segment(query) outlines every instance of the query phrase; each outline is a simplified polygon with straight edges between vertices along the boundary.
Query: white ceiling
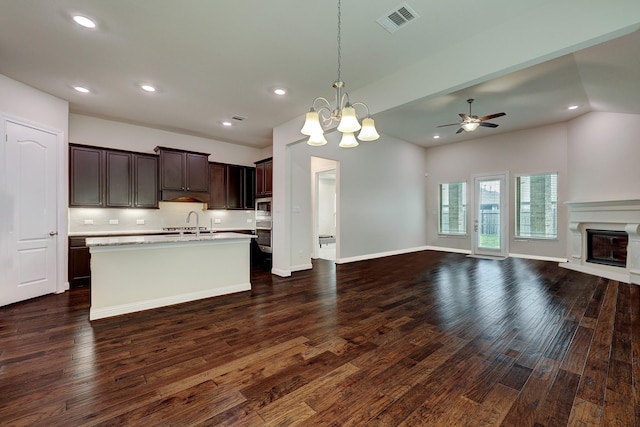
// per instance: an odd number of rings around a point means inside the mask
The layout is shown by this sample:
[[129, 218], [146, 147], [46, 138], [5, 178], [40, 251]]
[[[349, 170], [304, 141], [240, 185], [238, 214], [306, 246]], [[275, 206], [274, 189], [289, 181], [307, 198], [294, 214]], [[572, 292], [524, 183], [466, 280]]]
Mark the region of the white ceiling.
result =
[[[269, 146], [272, 142], [272, 129], [305, 113], [315, 96], [333, 97], [332, 81], [337, 78], [337, 8], [334, 2], [287, 0], [247, 0], [225, 1], [189, 0], [0, 0], [0, 73], [70, 102], [70, 112], [128, 122], [255, 147]], [[425, 146], [456, 141], [570, 119], [591, 110], [640, 114], [640, 31], [448, 94], [427, 97], [374, 114], [379, 132]], [[406, 0], [421, 17], [390, 35], [375, 20], [400, 4], [402, 0], [344, 0], [342, 7], [342, 78], [350, 92], [366, 87], [437, 52], [473, 39], [489, 27], [496, 27], [544, 7], [550, 10], [558, 3], [545, 0], [515, 1], [511, 0], [459, 1]], [[500, 127], [455, 135], [456, 126], [437, 129], [438, 125], [456, 122], [459, 113], [468, 112], [467, 98], [474, 97], [473, 112], [479, 116], [504, 111], [507, 115], [492, 121]], [[91, 31], [80, 27], [69, 19], [74, 12], [95, 18], [99, 27]], [[502, 40], [481, 41], [470, 47], [498, 53]], [[235, 115], [247, 118], [228, 129], [219, 124]], [[159, 88], [155, 94], [146, 94], [138, 88], [139, 83], [151, 83]], [[270, 91], [280, 85], [291, 91], [286, 97], [275, 97]], [[92, 89], [90, 94], [79, 94], [71, 88], [80, 84]], [[572, 103], [582, 107], [569, 113], [565, 108]]]

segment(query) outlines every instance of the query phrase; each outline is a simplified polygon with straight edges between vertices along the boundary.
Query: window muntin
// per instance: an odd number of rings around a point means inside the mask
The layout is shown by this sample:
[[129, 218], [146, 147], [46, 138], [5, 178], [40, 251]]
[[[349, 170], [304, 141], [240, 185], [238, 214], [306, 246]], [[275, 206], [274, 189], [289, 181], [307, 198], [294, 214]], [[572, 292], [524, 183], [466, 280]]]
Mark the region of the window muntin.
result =
[[525, 175], [516, 177], [516, 225], [515, 236], [522, 238], [538, 238], [542, 239], [557, 238], [557, 173], [546, 173], [548, 174]]
[[439, 185], [439, 234], [446, 234], [462, 235], [466, 234], [466, 224], [467, 210], [466, 201], [467, 197], [466, 182], [456, 182], [452, 183], [444, 183]]

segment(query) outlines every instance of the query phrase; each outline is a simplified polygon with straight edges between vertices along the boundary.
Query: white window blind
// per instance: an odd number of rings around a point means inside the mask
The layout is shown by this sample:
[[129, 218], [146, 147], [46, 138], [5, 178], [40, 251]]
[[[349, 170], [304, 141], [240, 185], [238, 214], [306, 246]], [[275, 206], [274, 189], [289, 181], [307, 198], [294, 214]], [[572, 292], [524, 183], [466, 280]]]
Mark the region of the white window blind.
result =
[[439, 234], [466, 234], [466, 182], [456, 182], [454, 183], [445, 183], [439, 185]]
[[516, 228], [515, 233], [517, 237], [538, 238], [557, 238], [557, 173], [522, 176], [516, 177]]

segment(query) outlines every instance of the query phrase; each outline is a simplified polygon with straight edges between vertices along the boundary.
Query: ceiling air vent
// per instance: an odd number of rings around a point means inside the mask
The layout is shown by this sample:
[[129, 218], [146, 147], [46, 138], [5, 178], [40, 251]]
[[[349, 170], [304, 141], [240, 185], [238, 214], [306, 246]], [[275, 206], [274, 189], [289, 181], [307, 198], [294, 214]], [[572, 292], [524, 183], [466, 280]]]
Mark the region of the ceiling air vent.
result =
[[247, 118], [239, 115], [235, 115], [231, 117], [233, 118], [231, 119], [238, 121], [242, 121], [246, 119]]
[[405, 3], [402, 3], [397, 7], [376, 20], [376, 21], [390, 33], [394, 33], [401, 28], [413, 20], [420, 17], [410, 6]]

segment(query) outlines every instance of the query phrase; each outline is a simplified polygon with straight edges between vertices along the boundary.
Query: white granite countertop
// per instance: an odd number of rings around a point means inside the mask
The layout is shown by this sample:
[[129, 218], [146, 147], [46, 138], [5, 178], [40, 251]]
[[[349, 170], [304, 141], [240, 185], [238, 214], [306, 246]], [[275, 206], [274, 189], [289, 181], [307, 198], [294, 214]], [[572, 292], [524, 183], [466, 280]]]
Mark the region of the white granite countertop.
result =
[[195, 234], [187, 234], [181, 235], [177, 234], [153, 235], [114, 236], [110, 237], [91, 237], [86, 239], [86, 245], [90, 247], [95, 246], [109, 246], [124, 245], [145, 244], [199, 242], [207, 242], [222, 240], [235, 240], [256, 238], [255, 235], [241, 233], [227, 232], [218, 232], [214, 233], [202, 232], [199, 237]]
[[[170, 231], [161, 229], [157, 230], [149, 229], [144, 230], [128, 230], [106, 231], [77, 231], [69, 232], [67, 236], [74, 237], [91, 237], [128, 236], [158, 235], [176, 234], [179, 232], [177, 231]], [[234, 232], [240, 230], [255, 230], [251, 227], [241, 229], [239, 228], [214, 228], [213, 233], [228, 232]], [[209, 229], [205, 231], [201, 231], [201, 233], [209, 233]]]

